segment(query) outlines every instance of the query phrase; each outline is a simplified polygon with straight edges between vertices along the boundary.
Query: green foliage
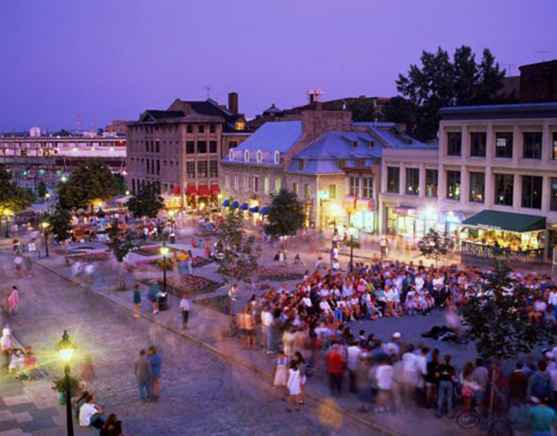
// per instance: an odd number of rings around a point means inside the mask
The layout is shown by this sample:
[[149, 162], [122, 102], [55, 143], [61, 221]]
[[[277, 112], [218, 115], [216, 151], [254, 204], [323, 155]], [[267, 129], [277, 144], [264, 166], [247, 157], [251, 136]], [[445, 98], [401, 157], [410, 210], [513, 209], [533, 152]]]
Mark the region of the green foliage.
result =
[[114, 183], [115, 195], [125, 195], [125, 194], [128, 189], [127, 185], [124, 178], [121, 174], [114, 174]]
[[[64, 376], [53, 381], [52, 389], [60, 393], [65, 395], [66, 391], [66, 380]], [[74, 397], [79, 391], [79, 387], [80, 383], [79, 379], [70, 375], [69, 378], [70, 393], [70, 397]]]
[[402, 97], [397, 96], [390, 99], [383, 107], [382, 114], [382, 118], [387, 121], [405, 125], [406, 129], [406, 133], [410, 134], [414, 132], [416, 123], [416, 108], [412, 102]]
[[551, 327], [544, 321], [538, 324], [530, 322], [528, 315], [529, 298], [533, 292], [510, 275], [510, 269], [502, 263], [497, 262], [494, 271], [476, 290], [476, 295], [468, 299], [462, 309], [462, 314], [468, 337], [475, 341], [478, 353], [485, 358], [507, 359], [516, 357], [521, 353], [530, 353], [537, 345], [542, 344], [551, 338]]
[[499, 65], [489, 50], [485, 49], [480, 63], [476, 62], [475, 55], [469, 47], [463, 46], [456, 49], [452, 61], [448, 52], [440, 48], [434, 53], [423, 51], [421, 58], [421, 66], [411, 65], [407, 75], [400, 74], [396, 83], [398, 92], [409, 100], [416, 107], [416, 126], [414, 133], [420, 140], [430, 140], [436, 137], [439, 119], [439, 108], [447, 106], [481, 104], [489, 104], [497, 102], [497, 92], [502, 88], [505, 71], [500, 69]]
[[40, 181], [37, 187], [37, 196], [41, 199], [42, 199], [46, 196], [47, 190], [47, 188], [44, 182], [42, 181]]
[[156, 188], [150, 185], [146, 185], [137, 195], [132, 197], [126, 204], [129, 211], [137, 218], [146, 217], [155, 218], [160, 210], [164, 207], [164, 203]]
[[240, 211], [232, 209], [225, 214], [223, 222], [217, 228], [217, 251], [223, 254], [223, 258], [218, 269], [220, 273], [242, 279], [249, 278], [257, 269], [257, 256], [254, 249], [255, 239], [253, 236], [246, 236]]
[[7, 210], [14, 214], [22, 211], [31, 205], [33, 201], [33, 195], [29, 190], [19, 187], [13, 182], [11, 173], [2, 165], [0, 165], [0, 214]]
[[119, 263], [123, 262], [126, 256], [134, 247], [133, 241], [129, 235], [122, 235], [118, 228], [118, 224], [116, 220], [115, 220], [108, 229], [108, 235], [110, 239], [109, 247], [110, 247], [114, 256]]
[[291, 235], [295, 235], [303, 226], [304, 222], [304, 213], [302, 203], [298, 201], [296, 194], [283, 189], [277, 195], [273, 195], [268, 217], [268, 224], [265, 225], [265, 232], [269, 235], [276, 237]]
[[70, 212], [59, 204], [57, 204], [55, 209], [53, 213], [47, 216], [47, 219], [50, 225], [50, 231], [58, 242], [64, 241], [70, 238], [71, 224], [71, 216]]
[[67, 209], [73, 209], [86, 208], [91, 205], [92, 201], [97, 199], [106, 200], [118, 194], [118, 183], [108, 166], [100, 162], [94, 161], [83, 163], [72, 172], [67, 182], [59, 184], [58, 191], [60, 204]]

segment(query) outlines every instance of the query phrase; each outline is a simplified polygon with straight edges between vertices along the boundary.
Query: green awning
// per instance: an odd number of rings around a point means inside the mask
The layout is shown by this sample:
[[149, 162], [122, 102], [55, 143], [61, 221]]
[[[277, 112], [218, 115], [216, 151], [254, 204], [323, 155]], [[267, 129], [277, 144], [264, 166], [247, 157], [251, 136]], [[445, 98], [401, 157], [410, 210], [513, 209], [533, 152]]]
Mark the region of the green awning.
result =
[[525, 232], [543, 230], [546, 228], [546, 218], [541, 216], [522, 214], [517, 213], [488, 210], [484, 210], [474, 215], [463, 221], [462, 225], [474, 226], [491, 228], [515, 232]]

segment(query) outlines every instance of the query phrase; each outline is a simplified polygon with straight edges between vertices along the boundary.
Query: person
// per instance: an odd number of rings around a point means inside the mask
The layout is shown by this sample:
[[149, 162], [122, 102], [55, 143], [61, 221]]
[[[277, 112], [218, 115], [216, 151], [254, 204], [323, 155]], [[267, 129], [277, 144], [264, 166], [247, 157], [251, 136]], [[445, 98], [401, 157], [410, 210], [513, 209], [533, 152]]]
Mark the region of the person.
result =
[[[509, 387], [510, 399], [520, 402], [524, 401], [526, 399], [528, 384], [528, 379], [527, 375], [524, 370], [524, 363], [520, 361], [516, 363], [516, 366], [509, 378]], [[556, 382], [553, 388], [555, 392], [557, 387], [557, 383]], [[553, 381], [553, 375], [552, 378]]]
[[327, 372], [329, 376], [329, 384], [330, 390], [333, 395], [337, 394], [340, 395], [342, 390], [342, 386], [344, 369], [345, 363], [343, 355], [340, 352], [338, 344], [335, 341], [327, 354], [326, 359]]
[[24, 263], [26, 274], [29, 277], [33, 276], [32, 275], [32, 267], [33, 265], [30, 254], [29, 256], [24, 256]]
[[134, 310], [134, 318], [139, 319], [141, 315], [141, 294], [140, 287], [139, 283], [135, 283], [137, 284], [134, 284], [132, 302], [133, 300]]
[[270, 308], [267, 304], [261, 312], [261, 331], [265, 346], [266, 352], [268, 354], [272, 354], [274, 349], [273, 342], [273, 330], [274, 318]]
[[8, 314], [12, 316], [16, 314], [18, 306], [20, 302], [19, 292], [17, 287], [14, 285], [11, 290], [7, 300], [8, 310]]
[[388, 242], [386, 236], [383, 236], [380, 240], [380, 249], [381, 259], [385, 258], [387, 255]]
[[452, 412], [453, 398], [453, 381], [455, 374], [455, 370], [451, 363], [451, 355], [447, 353], [444, 357], [444, 362], [439, 365], [438, 370], [438, 375], [439, 385], [438, 389], [437, 416], [439, 418], [443, 416], [443, 410], [447, 402], [447, 412], [450, 416]]
[[153, 401], [158, 401], [160, 397], [160, 393], [161, 385], [160, 387], [161, 365], [162, 363], [160, 355], [157, 352], [156, 347], [150, 346], [148, 350], [148, 356], [150, 368], [151, 381], [150, 386], [150, 399]]
[[101, 429], [100, 428], [99, 436], [122, 436], [122, 424], [115, 414], [110, 414]]
[[85, 398], [83, 403], [79, 409], [79, 422], [80, 426], [85, 427], [93, 427], [100, 430], [104, 423], [104, 419], [102, 415], [102, 408], [94, 403], [94, 397], [92, 394], [88, 394]]
[[154, 283], [149, 287], [148, 296], [148, 298], [152, 305], [152, 311], [153, 315], [157, 314], [159, 312], [158, 297], [160, 290], [158, 284]]
[[427, 363], [427, 367], [425, 380], [426, 384], [426, 407], [433, 407], [435, 403], [436, 396], [438, 388], [438, 377], [439, 355], [439, 350], [435, 348], [432, 352], [430, 361]]
[[474, 368], [474, 364], [471, 362], [467, 362], [464, 367], [462, 372], [460, 376], [461, 394], [463, 401], [464, 410], [471, 411], [472, 401], [475, 392], [479, 387], [472, 379], [472, 375]]
[[181, 311], [182, 319], [182, 328], [185, 330], [187, 327], [190, 312], [191, 308], [191, 303], [186, 294], [184, 293], [182, 296], [181, 301], [180, 299], [179, 307]]
[[382, 357], [375, 371], [375, 382], [377, 389], [376, 407], [375, 412], [381, 413], [387, 410], [392, 405], [392, 397], [394, 369], [388, 357]]
[[290, 364], [289, 368], [287, 385], [288, 393], [288, 402], [287, 411], [292, 412], [292, 405], [296, 411], [300, 411], [300, 404], [298, 401], [298, 399], [301, 394], [301, 375], [296, 361], [293, 360]]
[[532, 432], [532, 436], [552, 436], [554, 427], [557, 422], [557, 414], [547, 403], [547, 399], [543, 399], [533, 396], [531, 399], [532, 405], [529, 410], [529, 419]]
[[139, 353], [138, 357], [134, 363], [134, 372], [138, 386], [140, 399], [143, 401], [148, 401], [150, 394], [151, 370], [150, 363], [147, 358], [146, 352], [143, 348]]
[[0, 338], [0, 350], [4, 356], [4, 362], [3, 366], [7, 368], [10, 362], [11, 351], [14, 345], [13, 339], [11, 335], [11, 331], [9, 327], [4, 327], [2, 331], [2, 335]]
[[304, 387], [307, 381], [307, 375], [306, 377], [307, 370], [307, 366], [304, 358], [300, 352], [296, 350], [293, 361], [295, 362], [298, 369], [300, 373], [300, 393], [298, 397], [298, 404], [304, 404]]
[[489, 371], [483, 359], [477, 358], [475, 363], [475, 367], [471, 375], [471, 381], [477, 385], [477, 388], [474, 392], [474, 402], [481, 410], [483, 407], [489, 382]]
[[280, 352], [275, 361], [274, 373], [273, 380], [273, 386], [279, 388], [285, 387], [287, 385], [288, 377], [288, 357], [282, 352]]
[[359, 366], [359, 362], [362, 351], [354, 339], [347, 348], [347, 364], [349, 383], [349, 391], [352, 393], [358, 393], [357, 384], [357, 380], [356, 376]]
[[547, 362], [544, 360], [540, 360], [538, 363], [538, 369], [535, 373], [531, 375], [528, 381], [528, 386], [527, 390], [528, 394], [528, 397], [535, 397], [543, 401], [545, 401], [551, 397], [552, 391], [552, 387], [550, 374], [547, 370]]

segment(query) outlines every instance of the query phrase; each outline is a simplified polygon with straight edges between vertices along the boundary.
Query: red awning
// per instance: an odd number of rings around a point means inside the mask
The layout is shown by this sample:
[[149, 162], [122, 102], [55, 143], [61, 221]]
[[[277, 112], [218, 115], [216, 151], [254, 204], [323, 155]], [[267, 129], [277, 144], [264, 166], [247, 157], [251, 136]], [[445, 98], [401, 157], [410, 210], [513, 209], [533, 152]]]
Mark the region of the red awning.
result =
[[179, 195], [181, 194], [181, 190], [179, 185], [177, 185], [173, 187], [172, 192], [173, 195]]
[[218, 195], [220, 192], [220, 188], [218, 184], [212, 184], [210, 189], [211, 195]]
[[208, 196], [210, 195], [210, 191], [208, 185], [199, 185], [197, 192], [199, 196]]
[[197, 195], [197, 190], [195, 185], [193, 184], [188, 184], [186, 190], [186, 195], [190, 196]]

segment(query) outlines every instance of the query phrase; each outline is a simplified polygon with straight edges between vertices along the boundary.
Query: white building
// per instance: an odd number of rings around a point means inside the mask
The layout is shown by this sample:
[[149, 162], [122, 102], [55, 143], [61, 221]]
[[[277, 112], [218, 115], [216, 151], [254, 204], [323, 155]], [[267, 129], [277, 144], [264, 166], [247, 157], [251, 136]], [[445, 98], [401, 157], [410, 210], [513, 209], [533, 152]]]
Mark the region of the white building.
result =
[[31, 127], [29, 130], [29, 136], [32, 137], [40, 137], [41, 135], [41, 131], [40, 127]]

